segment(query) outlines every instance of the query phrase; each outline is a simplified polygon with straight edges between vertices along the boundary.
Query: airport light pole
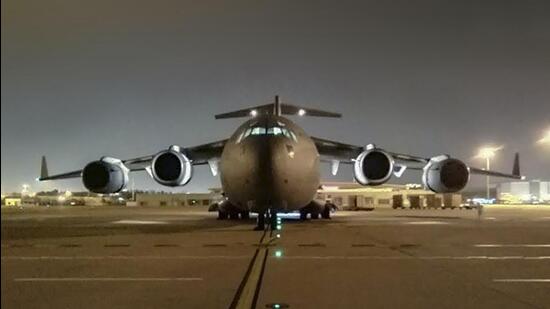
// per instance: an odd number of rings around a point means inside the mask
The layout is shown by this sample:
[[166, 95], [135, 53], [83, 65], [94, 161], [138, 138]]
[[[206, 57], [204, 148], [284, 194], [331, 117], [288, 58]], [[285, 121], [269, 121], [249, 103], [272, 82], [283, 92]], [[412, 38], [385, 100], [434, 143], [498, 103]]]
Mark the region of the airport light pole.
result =
[[[475, 157], [481, 158], [486, 160], [486, 170], [489, 171], [490, 169], [490, 160], [495, 156], [497, 151], [501, 149], [503, 147], [484, 147], [479, 150], [479, 154]], [[486, 176], [486, 198], [490, 200], [490, 176]]]

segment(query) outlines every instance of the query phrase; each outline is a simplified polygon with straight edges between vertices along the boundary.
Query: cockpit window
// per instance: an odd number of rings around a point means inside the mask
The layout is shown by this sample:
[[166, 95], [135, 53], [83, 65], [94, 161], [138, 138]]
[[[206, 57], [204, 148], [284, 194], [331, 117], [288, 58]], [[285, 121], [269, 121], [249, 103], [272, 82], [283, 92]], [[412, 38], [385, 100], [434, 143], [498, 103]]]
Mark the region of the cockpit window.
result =
[[280, 135], [292, 140], [297, 141], [296, 135], [290, 130], [286, 128], [278, 126], [274, 126], [267, 128], [261, 126], [257, 126], [250, 127], [241, 133], [237, 139], [236, 143], [240, 143], [244, 139], [251, 135], [273, 135], [277, 136]]
[[252, 135], [265, 135], [266, 133], [266, 129], [263, 127], [256, 127], [252, 128], [251, 136]]

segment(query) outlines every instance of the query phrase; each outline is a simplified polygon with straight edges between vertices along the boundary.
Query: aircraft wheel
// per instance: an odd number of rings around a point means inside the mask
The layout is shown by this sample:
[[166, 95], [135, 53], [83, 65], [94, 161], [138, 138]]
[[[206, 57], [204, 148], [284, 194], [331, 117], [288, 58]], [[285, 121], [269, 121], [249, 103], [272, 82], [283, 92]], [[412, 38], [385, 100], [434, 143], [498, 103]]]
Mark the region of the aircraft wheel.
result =
[[319, 213], [315, 212], [316, 213], [311, 213], [311, 219], [319, 219]]
[[229, 214], [229, 218], [232, 220], [238, 220], [239, 218], [239, 214], [236, 212], [232, 212]]
[[300, 211], [300, 220], [304, 221], [307, 220], [307, 212], [303, 211]]
[[330, 219], [330, 206], [326, 205], [325, 206], [322, 212], [321, 217], [324, 219]]
[[250, 213], [248, 211], [244, 211], [242, 212], [241, 213], [241, 219], [249, 219], [250, 217]]
[[228, 218], [228, 216], [227, 212], [219, 211], [218, 212], [218, 220], [224, 220]]

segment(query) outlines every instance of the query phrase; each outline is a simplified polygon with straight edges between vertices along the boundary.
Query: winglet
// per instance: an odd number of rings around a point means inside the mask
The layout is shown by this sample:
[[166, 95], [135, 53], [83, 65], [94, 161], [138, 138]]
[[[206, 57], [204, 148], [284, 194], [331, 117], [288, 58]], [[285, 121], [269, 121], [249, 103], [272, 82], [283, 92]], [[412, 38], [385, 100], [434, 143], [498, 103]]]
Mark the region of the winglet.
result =
[[42, 156], [41, 167], [40, 176], [39, 180], [44, 179], [49, 177], [48, 169], [47, 166], [46, 157], [44, 156]]
[[515, 176], [521, 177], [520, 169], [519, 154], [520, 153], [516, 153], [515, 155], [513, 167], [512, 174]]

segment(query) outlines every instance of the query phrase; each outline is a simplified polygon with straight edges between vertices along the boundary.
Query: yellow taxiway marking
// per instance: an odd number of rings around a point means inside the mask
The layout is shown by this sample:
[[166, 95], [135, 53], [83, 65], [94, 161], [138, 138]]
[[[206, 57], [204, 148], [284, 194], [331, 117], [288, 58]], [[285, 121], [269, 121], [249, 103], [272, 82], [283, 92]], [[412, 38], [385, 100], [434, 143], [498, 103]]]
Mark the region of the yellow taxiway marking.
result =
[[195, 259], [199, 260], [206, 259], [222, 259], [233, 260], [248, 259], [251, 257], [247, 255], [230, 256], [232, 255], [217, 255], [213, 256], [1, 256], [2, 261], [7, 260], [26, 260], [30, 261], [37, 260], [181, 260], [190, 260]]
[[268, 255], [269, 249], [269, 245], [279, 237], [269, 239], [273, 231], [269, 234], [268, 230], [265, 230], [258, 244], [258, 247], [240, 286], [230, 307], [232, 309], [247, 309], [256, 308], [256, 304]]
[[497, 248], [504, 247], [511, 248], [515, 247], [522, 248], [546, 248], [546, 247], [550, 248], [550, 244], [475, 244], [474, 247], [487, 248]]
[[29, 278], [15, 278], [14, 281], [17, 282], [82, 282], [93, 281], [110, 282], [131, 281], [135, 282], [140, 281], [201, 281], [204, 279], [203, 278], [193, 277], [173, 277], [161, 278], [163, 277], [155, 278], [147, 278], [125, 277], [61, 277], [57, 278], [51, 277], [33, 277]]
[[281, 259], [314, 260], [413, 260], [417, 259], [422, 260], [546, 260], [550, 259], [550, 256], [291, 256], [287, 255]]
[[550, 283], [550, 279], [493, 279], [493, 282], [514, 283]]
[[251, 270], [235, 307], [237, 309], [248, 309], [253, 308], [255, 295], [256, 295], [257, 287], [262, 275], [262, 271], [266, 258], [268, 249], [265, 247], [263, 247], [258, 250], [258, 253], [253, 263]]
[[[482, 255], [470, 256], [348, 256], [338, 255], [316, 256], [299, 256], [285, 255], [287, 256], [277, 258], [283, 259], [324, 260], [322, 259], [333, 260], [412, 260], [416, 259], [431, 260], [549, 260], [550, 256], [486, 256]], [[180, 259], [185, 260], [190, 259], [221, 259], [234, 260], [249, 259], [251, 256], [3, 256], [1, 261], [20, 261], [59, 260], [149, 260], [176, 260]], [[268, 248], [260, 248], [258, 254], [265, 253]], [[262, 260], [261, 256], [257, 260]]]

